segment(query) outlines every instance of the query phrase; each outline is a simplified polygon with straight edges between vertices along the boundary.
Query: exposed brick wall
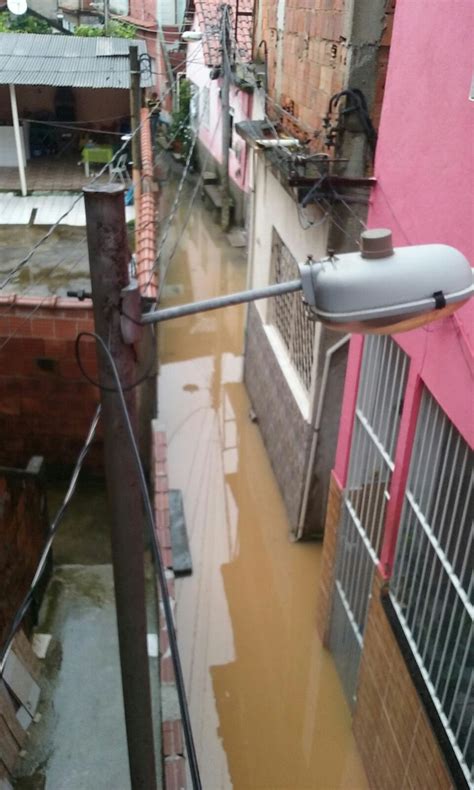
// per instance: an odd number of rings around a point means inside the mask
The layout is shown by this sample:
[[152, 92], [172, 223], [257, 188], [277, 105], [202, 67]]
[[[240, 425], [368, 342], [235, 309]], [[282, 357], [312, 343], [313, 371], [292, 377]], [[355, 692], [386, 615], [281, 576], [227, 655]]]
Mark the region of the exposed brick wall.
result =
[[[360, 57], [358, 52], [352, 56], [357, 71], [363, 62], [376, 57], [377, 71], [375, 86], [366, 84], [357, 77], [355, 87], [360, 87], [369, 97], [369, 106], [375, 93], [373, 107], [375, 125], [378, 124], [386, 72], [395, 4], [395, 0], [386, 0], [385, 15], [382, 7], [381, 22], [378, 26], [379, 34], [375, 39], [369, 23], [365, 43], [357, 28], [358, 20], [352, 30], [351, 4], [345, 0], [315, 0], [311, 3], [300, 0], [286, 0], [283, 34], [279, 33], [277, 27], [277, 3], [272, 0], [263, 0], [262, 17], [262, 37], [268, 44], [268, 93], [290, 113], [316, 132], [321, 130], [322, 117], [326, 114], [330, 97], [351, 83], [351, 47], [368, 47], [364, 57]], [[376, 9], [369, 3], [362, 4], [354, 10], [360, 16], [379, 15], [379, 4]], [[282, 123], [289, 133], [302, 137], [301, 128], [286, 117]], [[277, 84], [278, 48], [282, 49], [281, 85]], [[316, 148], [321, 148], [324, 138], [322, 134], [320, 141], [314, 143]], [[271, 113], [271, 101], [268, 108]]]
[[0, 655], [15, 615], [30, 587], [46, 538], [49, 528], [45, 491], [43, 481], [38, 471], [0, 468], [0, 576], [1, 584], [0, 607]]
[[[331, 96], [344, 86], [347, 53], [346, 44], [342, 39], [344, 30], [345, 9], [343, 0], [333, 0], [329, 3], [319, 0], [312, 3], [304, 3], [299, 0], [287, 0], [282, 45], [283, 66], [280, 86], [276, 85], [278, 52], [277, 5], [273, 0], [264, 0], [262, 16], [262, 37], [268, 43], [268, 81], [269, 93], [286, 109], [314, 130], [319, 130]], [[286, 119], [284, 123], [289, 132], [300, 135], [302, 130]]]
[[454, 790], [454, 785], [419, 697], [412, 681], [381, 602], [383, 583], [380, 575], [376, 572], [365, 633], [353, 726], [355, 735], [369, 780], [371, 788], [387, 790]]
[[[32, 455], [43, 455], [46, 463], [65, 464], [74, 463], [82, 446], [98, 401], [98, 391], [84, 379], [77, 365], [74, 350], [76, 335], [82, 331], [92, 331], [94, 325], [90, 302], [81, 303], [72, 299], [4, 296], [0, 298], [0, 348], [6, 338], [10, 338], [0, 351], [0, 464], [24, 468]], [[81, 359], [92, 378], [97, 376], [95, 341], [84, 337], [81, 347]], [[85, 461], [90, 467], [100, 469], [102, 461], [100, 429]]]
[[[166, 569], [167, 585], [173, 610], [175, 605], [175, 586], [170, 527], [169, 491], [167, 458], [167, 445], [166, 434], [159, 426], [156, 420], [152, 422], [152, 474], [154, 498], [155, 527], [164, 565]], [[186, 790], [186, 778], [182, 723], [180, 717], [162, 720], [162, 749], [164, 764], [164, 786], [166, 790]], [[167, 626], [162, 602], [160, 602], [159, 623], [160, 677], [162, 697], [170, 691], [175, 693], [176, 682], [170, 650]], [[160, 590], [158, 586], [158, 595], [161, 600]]]
[[244, 379], [250, 399], [258, 419], [259, 428], [284, 500], [291, 527], [296, 531], [304, 486], [304, 474], [310, 438], [310, 427], [302, 415], [265, 333], [259, 313], [254, 305], [249, 305], [246, 352], [245, 356]]
[[334, 573], [337, 543], [337, 533], [340, 516], [342, 499], [342, 492], [335, 477], [331, 474], [324, 532], [324, 537], [318, 598], [316, 613], [316, 627], [323, 643], [327, 648], [329, 640], [329, 628], [334, 580]]

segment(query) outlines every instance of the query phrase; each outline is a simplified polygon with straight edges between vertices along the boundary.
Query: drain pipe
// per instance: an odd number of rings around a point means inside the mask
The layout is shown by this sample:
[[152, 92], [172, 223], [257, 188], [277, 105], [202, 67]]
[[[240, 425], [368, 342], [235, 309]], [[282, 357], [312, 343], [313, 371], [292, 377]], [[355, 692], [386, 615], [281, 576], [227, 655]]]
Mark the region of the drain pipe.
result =
[[299, 540], [302, 536], [308, 506], [309, 494], [314, 464], [318, 442], [323, 410], [332, 356], [350, 340], [351, 335], [347, 334], [326, 350], [322, 375], [317, 404], [313, 402], [311, 426], [312, 430], [312, 438], [309, 458], [305, 482], [303, 497], [297, 529], [296, 540]]

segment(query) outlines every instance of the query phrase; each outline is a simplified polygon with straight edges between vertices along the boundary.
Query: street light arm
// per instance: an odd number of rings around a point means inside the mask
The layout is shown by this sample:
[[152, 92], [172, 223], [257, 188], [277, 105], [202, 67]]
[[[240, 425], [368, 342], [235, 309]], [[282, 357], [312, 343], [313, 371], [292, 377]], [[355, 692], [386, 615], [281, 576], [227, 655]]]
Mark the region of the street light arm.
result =
[[302, 281], [299, 279], [287, 282], [274, 284], [263, 288], [243, 291], [225, 295], [193, 303], [180, 305], [155, 311], [151, 311], [142, 316], [142, 322], [144, 325], [157, 323], [163, 321], [209, 311], [221, 308], [250, 302], [265, 298], [272, 297], [302, 290]]
[[147, 313], [141, 317], [144, 325], [302, 290], [304, 301], [313, 317], [332, 329], [345, 332], [388, 334], [410, 330], [451, 314], [473, 296], [473, 276], [469, 263], [460, 251], [445, 245], [421, 245], [393, 249], [391, 245], [391, 232], [386, 230], [373, 230], [362, 233], [360, 251], [342, 254], [320, 262], [313, 262], [311, 258], [299, 265], [300, 279], [218, 297], [200, 302], [172, 307]]

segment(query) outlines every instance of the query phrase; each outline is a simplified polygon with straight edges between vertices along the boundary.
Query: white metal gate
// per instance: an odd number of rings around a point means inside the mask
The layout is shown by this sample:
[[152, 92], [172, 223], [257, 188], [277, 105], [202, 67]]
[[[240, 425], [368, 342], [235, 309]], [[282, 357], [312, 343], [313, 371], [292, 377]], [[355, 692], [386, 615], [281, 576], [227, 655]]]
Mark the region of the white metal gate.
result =
[[355, 693], [368, 605], [374, 570], [381, 547], [386, 507], [390, 496], [389, 489], [394, 466], [394, 457], [408, 369], [408, 358], [390, 337], [368, 336], [365, 341], [351, 447], [347, 486], [343, 495], [341, 519], [339, 527], [335, 573], [335, 585], [330, 630], [330, 644], [346, 695], [351, 705], [355, 703]]

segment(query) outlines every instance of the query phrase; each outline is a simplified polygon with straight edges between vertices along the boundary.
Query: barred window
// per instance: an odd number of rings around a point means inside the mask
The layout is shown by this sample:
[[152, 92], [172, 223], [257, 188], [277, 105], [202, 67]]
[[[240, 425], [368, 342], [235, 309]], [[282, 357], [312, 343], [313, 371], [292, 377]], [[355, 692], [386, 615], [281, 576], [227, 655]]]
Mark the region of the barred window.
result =
[[[302, 383], [309, 393], [311, 381], [314, 346], [315, 326], [306, 316], [301, 296], [298, 292], [279, 296], [270, 300], [269, 315], [269, 322], [276, 327], [288, 351], [290, 359], [300, 377]], [[273, 230], [272, 244], [271, 283], [278, 283], [299, 278], [299, 273], [297, 262], [274, 228]]]
[[423, 394], [398, 538], [393, 576], [390, 586], [390, 596], [403, 630], [450, 741], [468, 781], [472, 774], [473, 753], [472, 728], [474, 699], [472, 693], [473, 664], [472, 589], [473, 452], [426, 389]]

